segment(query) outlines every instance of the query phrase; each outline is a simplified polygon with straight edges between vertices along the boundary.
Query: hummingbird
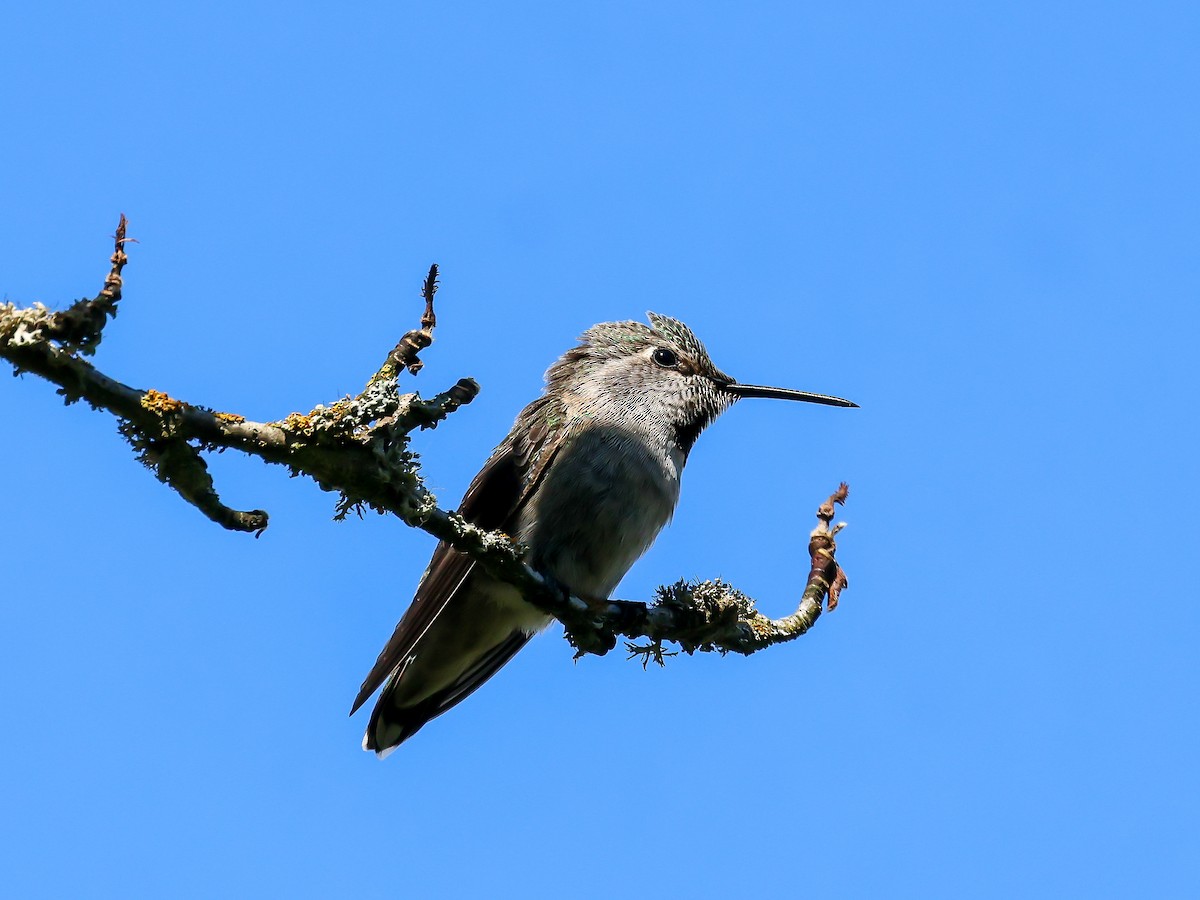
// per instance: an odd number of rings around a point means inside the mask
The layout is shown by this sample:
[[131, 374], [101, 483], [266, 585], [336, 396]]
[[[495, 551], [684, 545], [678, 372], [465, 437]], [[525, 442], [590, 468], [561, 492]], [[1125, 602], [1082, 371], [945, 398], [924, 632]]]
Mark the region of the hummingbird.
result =
[[[465, 520], [487, 530], [501, 530], [528, 548], [526, 562], [578, 597], [605, 600], [671, 518], [679, 498], [681, 474], [692, 446], [704, 428], [740, 398], [775, 398], [854, 408], [858, 405], [841, 398], [788, 389], [739, 383], [716, 367], [692, 330], [676, 319], [649, 312], [649, 326], [633, 320], [595, 324], [546, 373], [546, 392], [523, 409], [511, 430], [472, 481], [458, 510]], [[431, 720], [460, 703], [501, 668], [553, 618], [523, 600], [516, 588], [494, 578], [469, 556], [442, 542], [437, 546], [410, 605], [364, 681], [351, 709], [352, 716], [382, 684], [362, 745], [382, 759]]]

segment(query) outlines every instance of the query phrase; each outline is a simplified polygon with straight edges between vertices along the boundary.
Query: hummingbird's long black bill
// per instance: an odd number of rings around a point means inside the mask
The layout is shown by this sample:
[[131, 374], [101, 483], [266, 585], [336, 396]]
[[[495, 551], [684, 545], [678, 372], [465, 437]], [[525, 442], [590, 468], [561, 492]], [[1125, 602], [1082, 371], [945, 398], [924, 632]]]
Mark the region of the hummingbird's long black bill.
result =
[[745, 384], [733, 382], [723, 386], [725, 390], [741, 398], [772, 398], [807, 402], [847, 408], [859, 408], [858, 404], [842, 398], [791, 389]]

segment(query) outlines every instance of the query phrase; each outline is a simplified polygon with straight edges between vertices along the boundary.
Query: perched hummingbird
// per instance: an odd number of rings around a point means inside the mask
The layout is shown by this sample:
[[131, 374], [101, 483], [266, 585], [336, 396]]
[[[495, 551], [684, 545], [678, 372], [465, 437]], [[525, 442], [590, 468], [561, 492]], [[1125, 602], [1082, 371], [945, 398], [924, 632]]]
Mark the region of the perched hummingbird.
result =
[[[855, 408], [851, 401], [819, 394], [739, 383], [715, 367], [701, 342], [683, 322], [650, 312], [650, 327], [633, 321], [596, 324], [548, 370], [546, 393], [526, 407], [469, 487], [458, 511], [466, 520], [488, 530], [501, 530], [529, 547], [528, 563], [580, 597], [605, 600], [669, 520], [679, 498], [681, 473], [691, 447], [703, 429], [740, 397], [767, 397]], [[466, 555], [441, 542], [436, 549], [410, 605], [365, 680], [353, 705], [351, 715], [386, 681], [366, 729], [362, 747], [384, 757], [432, 719], [458, 704], [498, 671], [552, 618], [524, 601], [514, 587], [493, 578]]]

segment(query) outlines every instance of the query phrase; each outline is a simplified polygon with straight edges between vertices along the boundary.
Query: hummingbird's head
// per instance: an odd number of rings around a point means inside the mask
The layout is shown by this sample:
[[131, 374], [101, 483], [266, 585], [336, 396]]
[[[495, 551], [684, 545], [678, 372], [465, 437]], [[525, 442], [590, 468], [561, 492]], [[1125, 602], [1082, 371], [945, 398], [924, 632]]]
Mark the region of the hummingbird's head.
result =
[[632, 321], [601, 323], [587, 330], [581, 337], [581, 345], [567, 352], [547, 373], [547, 388], [581, 413], [664, 425], [671, 429], [676, 443], [686, 455], [702, 430], [741, 397], [772, 397], [850, 407], [857, 405], [843, 399], [787, 389], [740, 384], [715, 366], [704, 346], [688, 326], [678, 320], [651, 312], [648, 316], [651, 326]]

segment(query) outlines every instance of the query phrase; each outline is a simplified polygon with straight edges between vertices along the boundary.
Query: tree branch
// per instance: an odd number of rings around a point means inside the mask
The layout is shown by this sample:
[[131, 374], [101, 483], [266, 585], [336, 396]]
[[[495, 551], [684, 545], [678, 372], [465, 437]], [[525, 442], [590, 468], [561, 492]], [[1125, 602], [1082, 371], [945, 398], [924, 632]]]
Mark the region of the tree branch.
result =
[[28, 307], [0, 303], [0, 356], [13, 364], [16, 374], [31, 372], [55, 384], [68, 405], [81, 400], [118, 418], [120, 430], [139, 458], [157, 477], [213, 521], [226, 528], [261, 535], [269, 520], [264, 510], [239, 511], [226, 506], [218, 496], [202, 453], [231, 448], [310, 477], [324, 490], [337, 492], [336, 519], [368, 508], [393, 515], [472, 556], [497, 577], [516, 586], [527, 601], [561, 621], [578, 655], [608, 653], [620, 636], [650, 639], [647, 645], [626, 644], [632, 658], [664, 663], [663, 640], [678, 643], [684, 652], [708, 651], [750, 653], [800, 636], [816, 622], [826, 598], [831, 611], [848, 582], [835, 557], [834, 509], [849, 495], [845, 483], [817, 510], [818, 524], [809, 539], [810, 571], [796, 612], [776, 620], [759, 613], [751, 599], [722, 581], [681, 582], [659, 589], [654, 603], [617, 600], [589, 601], [572, 595], [524, 562], [525, 549], [500, 532], [485, 531], [440, 508], [424, 484], [408, 444], [410, 432], [431, 427], [476, 397], [479, 385], [467, 378], [427, 401], [415, 393], [400, 394], [396, 379], [403, 368], [415, 375], [423, 365], [418, 354], [433, 342], [438, 269], [432, 265], [421, 292], [426, 304], [419, 328], [405, 334], [359, 394], [266, 424], [176, 399], [159, 390], [134, 388], [110, 378], [81, 357], [93, 354], [121, 296], [127, 222], [122, 214], [116, 233], [110, 271], [99, 294], [56, 313], [39, 304]]

